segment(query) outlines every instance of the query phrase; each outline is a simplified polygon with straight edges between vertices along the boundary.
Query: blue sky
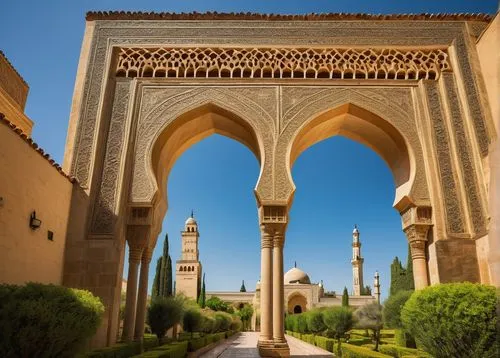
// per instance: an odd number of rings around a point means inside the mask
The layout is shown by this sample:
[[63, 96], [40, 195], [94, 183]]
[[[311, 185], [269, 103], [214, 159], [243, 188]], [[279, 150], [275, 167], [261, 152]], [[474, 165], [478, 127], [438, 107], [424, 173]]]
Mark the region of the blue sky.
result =
[[[0, 48], [30, 85], [26, 114], [35, 121], [33, 138], [58, 161], [62, 163], [70, 107], [84, 25], [85, 12], [91, 10], [134, 10], [184, 12], [197, 11], [283, 13], [340, 12], [387, 13], [495, 12], [498, 6], [497, 0], [441, 1], [430, 0], [342, 1], [210, 1], [206, 0], [174, 1], [87, 0], [29, 1], [2, 1], [0, 8]], [[362, 252], [365, 259], [365, 282], [371, 285], [374, 270], [381, 272], [383, 296], [387, 295], [389, 280], [389, 267], [394, 255], [406, 259], [407, 245], [401, 227], [399, 214], [391, 207], [394, 197], [394, 183], [390, 171], [381, 158], [368, 148], [341, 137], [335, 137], [324, 141], [305, 151], [294, 164], [293, 175], [297, 188], [286, 239], [285, 254], [285, 271], [293, 266], [294, 260], [316, 283], [323, 279], [327, 289], [339, 291], [345, 286], [351, 289], [351, 231], [356, 222], [361, 230]], [[192, 208], [200, 225], [201, 237], [200, 241], [201, 259], [206, 273], [208, 290], [238, 290], [243, 278], [248, 289], [254, 288], [260, 271], [260, 246], [257, 213], [253, 191], [259, 172], [258, 161], [248, 149], [235, 141], [219, 136], [212, 136], [193, 146], [178, 160], [171, 173], [168, 185], [169, 209], [162, 228], [169, 233], [172, 260], [180, 256], [180, 231]], [[154, 276], [154, 263], [162, 251], [159, 244], [153, 258], [150, 277]], [[163, 242], [163, 232], [158, 242]]]

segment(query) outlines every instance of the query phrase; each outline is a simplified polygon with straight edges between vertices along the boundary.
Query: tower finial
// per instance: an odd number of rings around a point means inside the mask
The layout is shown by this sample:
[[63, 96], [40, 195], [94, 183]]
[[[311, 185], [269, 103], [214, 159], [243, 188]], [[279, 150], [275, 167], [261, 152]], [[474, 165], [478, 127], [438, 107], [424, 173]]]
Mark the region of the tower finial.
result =
[[297, 267], [296, 260], [294, 263], [294, 267], [296, 268]]
[[191, 213], [191, 218], [194, 218], [194, 212], [192, 208]]

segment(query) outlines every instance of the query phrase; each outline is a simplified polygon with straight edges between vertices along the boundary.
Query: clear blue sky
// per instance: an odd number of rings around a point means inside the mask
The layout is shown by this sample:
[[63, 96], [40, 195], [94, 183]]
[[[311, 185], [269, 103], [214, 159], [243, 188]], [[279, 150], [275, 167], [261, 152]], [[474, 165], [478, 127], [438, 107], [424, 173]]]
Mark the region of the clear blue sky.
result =
[[[399, 0], [374, 1], [370, 0], [278, 1], [220, 1], [198, 0], [182, 1], [112, 0], [4, 1], [0, 4], [0, 47], [31, 87], [26, 112], [36, 123], [33, 133], [35, 140], [61, 164], [75, 76], [84, 27], [85, 12], [91, 10], [134, 10], [184, 12], [197, 11], [282, 13], [339, 12], [390, 13], [495, 12], [498, 6], [497, 0], [442, 1], [430, 0], [403, 1]], [[312, 281], [324, 280], [326, 289], [339, 291], [345, 286], [351, 289], [351, 232], [355, 222], [360, 226], [366, 283], [371, 285], [374, 270], [381, 272], [383, 296], [387, 295], [389, 280], [389, 267], [394, 255], [406, 259], [407, 245], [401, 227], [399, 214], [391, 207], [394, 197], [394, 183], [388, 167], [373, 151], [347, 139], [336, 137], [315, 145], [300, 156], [292, 170], [297, 188], [286, 239], [285, 256], [285, 271], [293, 266], [294, 261], [311, 276]], [[248, 289], [254, 289], [260, 270], [260, 246], [257, 213], [253, 191], [259, 172], [258, 162], [248, 149], [235, 141], [219, 136], [212, 136], [190, 148], [178, 161], [172, 170], [168, 185], [169, 209], [162, 228], [169, 233], [172, 259], [177, 260], [180, 254], [180, 231], [192, 207], [200, 225], [201, 237], [200, 241], [201, 259], [206, 273], [208, 290], [238, 290], [243, 278]], [[151, 281], [154, 274], [154, 264], [161, 251], [161, 244], [155, 251], [150, 272]]]

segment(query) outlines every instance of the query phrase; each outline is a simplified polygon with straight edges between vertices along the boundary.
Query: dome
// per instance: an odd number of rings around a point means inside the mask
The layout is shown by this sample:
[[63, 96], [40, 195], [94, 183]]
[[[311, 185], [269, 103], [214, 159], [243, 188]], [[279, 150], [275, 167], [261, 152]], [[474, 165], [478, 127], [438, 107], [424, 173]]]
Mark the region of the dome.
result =
[[197, 224], [196, 220], [192, 217], [190, 217], [186, 220], [185, 225], [197, 225]]
[[294, 284], [298, 283], [303, 284], [311, 284], [309, 276], [304, 272], [296, 267], [294, 267], [284, 274], [284, 283], [287, 284]]

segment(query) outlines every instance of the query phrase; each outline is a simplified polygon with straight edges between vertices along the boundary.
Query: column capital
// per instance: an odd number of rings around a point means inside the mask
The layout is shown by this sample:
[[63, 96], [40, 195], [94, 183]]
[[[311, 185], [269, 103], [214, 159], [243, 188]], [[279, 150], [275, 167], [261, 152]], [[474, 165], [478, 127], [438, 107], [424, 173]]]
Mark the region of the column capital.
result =
[[152, 258], [152, 255], [153, 251], [149, 248], [145, 248], [142, 253], [141, 262], [143, 264], [149, 264]]
[[143, 255], [143, 250], [145, 250], [141, 247], [135, 247], [131, 246], [130, 248], [129, 246], [129, 262], [132, 263], [140, 263]]
[[400, 212], [402, 223], [403, 230], [406, 230], [409, 226], [414, 225], [432, 226], [432, 207], [427, 205], [421, 205], [419, 206], [409, 206]]
[[285, 239], [284, 233], [281, 231], [275, 231], [275, 232], [273, 240], [273, 246], [277, 248], [283, 248]]
[[426, 259], [425, 249], [427, 240], [427, 235], [430, 225], [414, 225], [407, 226], [404, 230], [410, 245], [411, 253], [413, 259]]
[[261, 230], [261, 248], [272, 248], [273, 246], [273, 237], [274, 231], [270, 226], [270, 225], [261, 224], [260, 226]]

